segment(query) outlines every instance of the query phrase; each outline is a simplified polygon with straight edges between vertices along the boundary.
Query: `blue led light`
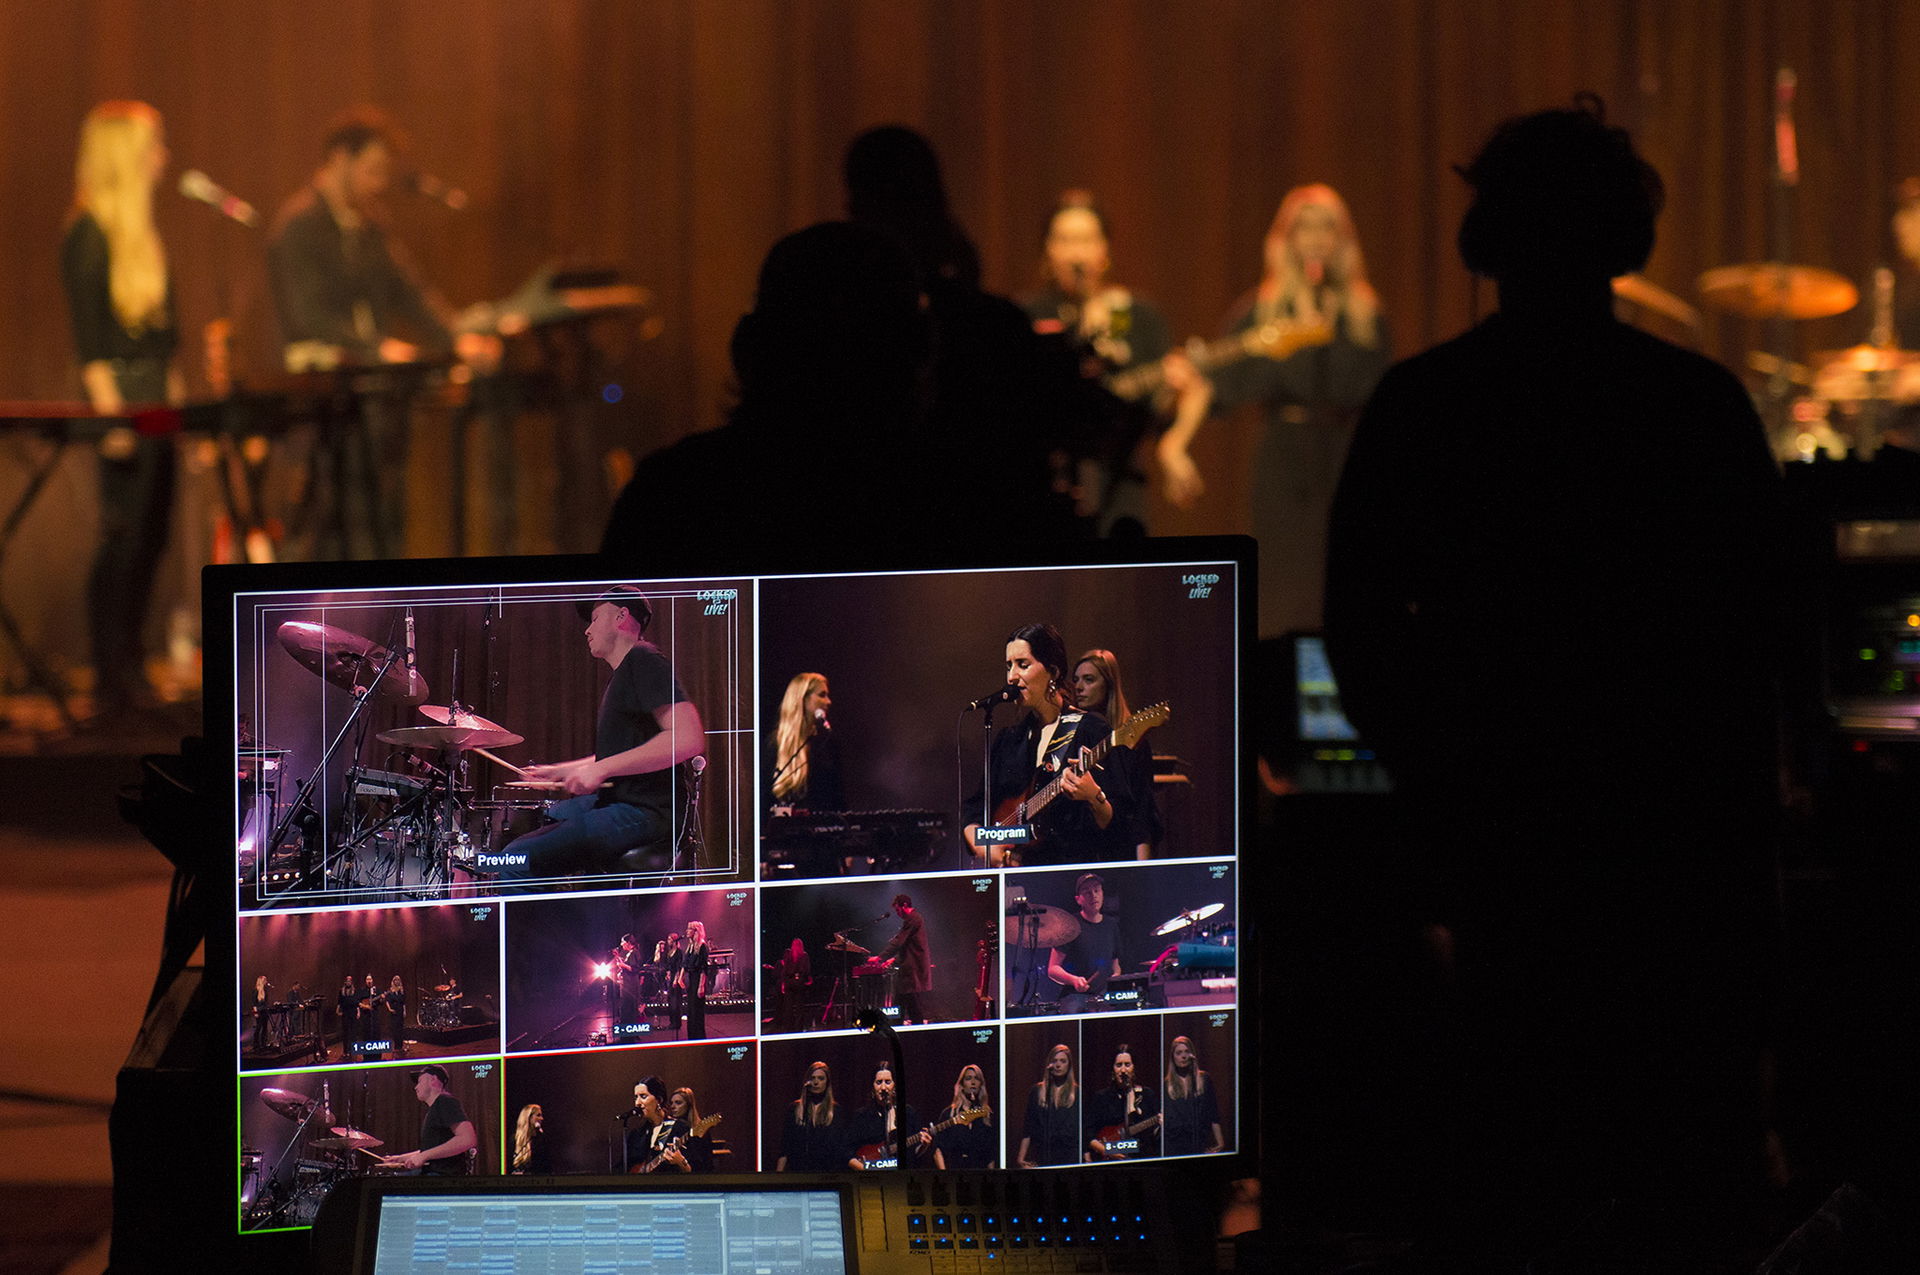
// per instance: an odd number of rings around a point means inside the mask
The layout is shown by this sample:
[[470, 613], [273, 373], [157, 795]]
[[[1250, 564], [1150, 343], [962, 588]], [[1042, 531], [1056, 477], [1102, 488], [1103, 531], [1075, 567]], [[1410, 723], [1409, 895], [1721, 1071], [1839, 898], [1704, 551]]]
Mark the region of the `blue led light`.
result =
[[619, 383], [609, 383], [603, 388], [601, 396], [607, 404], [617, 404], [624, 398], [624, 389]]

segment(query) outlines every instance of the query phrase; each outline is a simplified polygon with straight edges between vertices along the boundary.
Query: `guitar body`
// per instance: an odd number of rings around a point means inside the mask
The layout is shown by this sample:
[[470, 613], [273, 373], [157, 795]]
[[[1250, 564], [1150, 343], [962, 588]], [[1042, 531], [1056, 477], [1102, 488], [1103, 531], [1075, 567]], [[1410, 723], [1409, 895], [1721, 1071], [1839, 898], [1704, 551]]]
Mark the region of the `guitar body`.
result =
[[[1158, 1113], [1131, 1125], [1111, 1125], [1102, 1127], [1096, 1139], [1109, 1149], [1104, 1153], [1108, 1160], [1121, 1160], [1133, 1158], [1144, 1153], [1137, 1140], [1140, 1134], [1159, 1125], [1163, 1119]], [[1123, 1149], [1115, 1149], [1115, 1143], [1132, 1145]]]

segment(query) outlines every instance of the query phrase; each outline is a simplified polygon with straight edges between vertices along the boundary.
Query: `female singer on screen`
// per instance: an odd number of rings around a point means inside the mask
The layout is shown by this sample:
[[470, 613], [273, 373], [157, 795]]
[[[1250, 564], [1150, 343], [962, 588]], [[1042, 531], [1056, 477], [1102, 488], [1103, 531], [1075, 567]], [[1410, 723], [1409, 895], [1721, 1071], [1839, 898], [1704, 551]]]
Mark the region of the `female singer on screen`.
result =
[[[159, 112], [142, 102], [114, 101], [95, 106], [82, 124], [75, 173], [75, 199], [63, 242], [62, 269], [85, 396], [93, 412], [112, 417], [132, 407], [184, 402], [184, 384], [172, 362], [178, 340], [166, 252], [153, 222], [152, 195], [169, 159]], [[99, 443], [100, 536], [86, 590], [96, 709], [105, 717], [148, 704], [155, 698], [145, 676], [143, 635], [156, 569], [168, 539], [177, 464], [173, 439], [143, 435], [124, 422], [108, 430]]]
[[1222, 1129], [1217, 1094], [1209, 1073], [1200, 1068], [1190, 1037], [1178, 1036], [1172, 1041], [1163, 1087], [1163, 1152], [1168, 1156], [1217, 1153], [1225, 1150], [1225, 1137]]
[[1080, 1092], [1070, 1047], [1063, 1043], [1051, 1047], [1042, 1077], [1029, 1092], [1023, 1134], [1015, 1158], [1017, 1167], [1032, 1168], [1042, 1165], [1075, 1164], [1080, 1162], [1081, 1131]]
[[551, 1154], [545, 1136], [543, 1107], [538, 1103], [525, 1105], [516, 1119], [513, 1156], [510, 1171], [514, 1175], [548, 1176], [552, 1174]]
[[808, 1066], [801, 1095], [790, 1105], [788, 1118], [783, 1122], [779, 1153], [775, 1165], [775, 1172], [829, 1172], [843, 1167], [847, 1158], [845, 1121], [837, 1121], [838, 1114], [832, 1088], [830, 1067], [823, 1061], [815, 1061]]
[[828, 811], [845, 809], [837, 748], [832, 735], [829, 714], [832, 703], [827, 679], [823, 674], [808, 672], [794, 675], [782, 696], [775, 739], [775, 770], [772, 785], [772, 804], [777, 813], [797, 809]]
[[[1114, 749], [1109, 755], [1108, 766], [1126, 771], [1129, 789], [1134, 795], [1134, 811], [1127, 837], [1139, 860], [1149, 859], [1164, 833], [1157, 804], [1153, 797], [1151, 747], [1143, 738], [1131, 746]], [[1116, 731], [1132, 716], [1123, 689], [1118, 657], [1110, 650], [1095, 648], [1084, 653], [1074, 665], [1072, 694], [1079, 710], [1104, 717]]]
[[[931, 1146], [935, 1167], [943, 1171], [951, 1169], [990, 1169], [996, 1167], [998, 1138], [983, 1070], [977, 1064], [966, 1064], [955, 1080], [951, 1105], [936, 1116], [936, 1122], [953, 1122], [936, 1134], [923, 1129], [919, 1135], [922, 1146]], [[985, 1113], [965, 1122], [958, 1118], [971, 1111]]]
[[[1035, 840], [1018, 855], [1024, 865], [1110, 860], [1134, 853], [1126, 839], [1133, 797], [1124, 773], [1104, 764], [1082, 773], [1071, 766], [1082, 748], [1099, 745], [1110, 734], [1106, 718], [1070, 706], [1068, 658], [1063, 638], [1052, 625], [1040, 623], [1021, 626], [1008, 637], [1004, 652], [1009, 695], [1024, 713], [1021, 719], [995, 735], [990, 748], [991, 800], [995, 818], [1057, 774], [1061, 776], [1060, 794], [1035, 817]], [[969, 824], [963, 833], [975, 854], [1000, 867], [1006, 858], [998, 847], [982, 847], [976, 837], [979, 824]], [[967, 809], [980, 809], [980, 795], [976, 790]]]
[[[1330, 186], [1312, 183], [1287, 192], [1264, 240], [1262, 280], [1229, 314], [1224, 332], [1236, 335], [1275, 321], [1317, 333], [1284, 358], [1250, 357], [1216, 368], [1210, 375], [1213, 412], [1222, 413], [1252, 402], [1263, 405], [1266, 420], [1255, 459], [1250, 496], [1251, 526], [1260, 543], [1260, 632], [1265, 635], [1320, 627], [1325, 533], [1334, 492], [1357, 416], [1390, 361], [1388, 336], [1377, 293], [1370, 283], [1353, 219], [1343, 198]], [[1184, 454], [1201, 418], [1195, 416], [1190, 429], [1177, 423], [1161, 441], [1163, 464], [1169, 451]], [[1169, 382], [1182, 383], [1191, 370], [1178, 353], [1169, 358]]]

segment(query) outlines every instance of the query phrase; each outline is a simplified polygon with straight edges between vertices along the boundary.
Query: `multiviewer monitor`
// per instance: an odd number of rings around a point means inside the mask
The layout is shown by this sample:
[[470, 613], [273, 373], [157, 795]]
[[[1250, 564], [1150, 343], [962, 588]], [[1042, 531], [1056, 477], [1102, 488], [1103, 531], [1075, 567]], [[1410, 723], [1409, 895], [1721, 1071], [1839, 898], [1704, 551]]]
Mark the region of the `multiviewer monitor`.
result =
[[233, 979], [234, 1227], [241, 1240], [305, 1227], [342, 1181], [380, 1174], [853, 1173], [894, 1168], [1056, 1170], [1241, 1155], [1258, 1127], [1248, 1089], [1251, 912], [1243, 869], [1249, 544], [1224, 538], [1089, 547], [1075, 557], [806, 563], [659, 564], [639, 575], [580, 558], [228, 567], [208, 571], [211, 738], [231, 753], [230, 823], [236, 908], [210, 967]]

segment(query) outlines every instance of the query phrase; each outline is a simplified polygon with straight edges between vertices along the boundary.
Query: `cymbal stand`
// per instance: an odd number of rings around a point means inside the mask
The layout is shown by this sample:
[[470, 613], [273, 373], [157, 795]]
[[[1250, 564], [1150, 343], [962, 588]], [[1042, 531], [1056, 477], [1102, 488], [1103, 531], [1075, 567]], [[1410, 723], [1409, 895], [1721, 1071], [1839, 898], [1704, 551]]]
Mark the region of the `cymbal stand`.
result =
[[1027, 955], [1024, 976], [1016, 973], [1016, 983], [1023, 988], [1020, 1004], [1023, 1008], [1039, 1005], [1039, 980], [1034, 976], [1040, 960], [1037, 941], [1042, 914], [1033, 910], [1024, 897], [1016, 905], [1019, 938], [1018, 945]]
[[[279, 845], [301, 809], [307, 806], [316, 787], [325, 774], [332, 758], [349, 731], [359, 723], [367, 705], [372, 699], [376, 690], [399, 658], [399, 651], [389, 643], [385, 662], [367, 686], [355, 690], [352, 710], [329, 742], [317, 764], [300, 787], [285, 816], [281, 818], [265, 848], [266, 854]], [[305, 883], [311, 875], [311, 865], [305, 863], [299, 882]]]

